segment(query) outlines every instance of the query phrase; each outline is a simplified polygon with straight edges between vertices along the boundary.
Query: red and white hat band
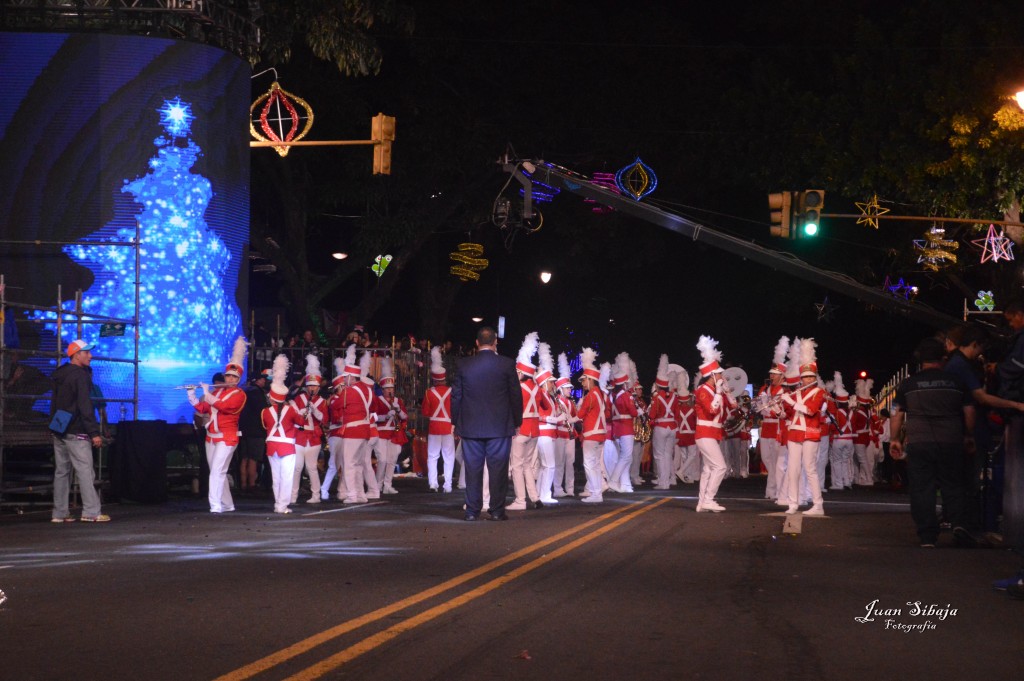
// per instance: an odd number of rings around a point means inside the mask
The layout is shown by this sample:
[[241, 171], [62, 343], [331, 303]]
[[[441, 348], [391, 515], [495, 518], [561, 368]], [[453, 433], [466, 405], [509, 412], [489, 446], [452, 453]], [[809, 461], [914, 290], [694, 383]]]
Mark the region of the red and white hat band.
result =
[[283, 402], [287, 398], [288, 392], [287, 387], [274, 384], [273, 383], [269, 392], [269, 397], [273, 400]]
[[223, 374], [228, 375], [232, 375], [237, 377], [241, 376], [243, 369], [239, 364], [228, 363]]
[[516, 369], [524, 374], [528, 376], [534, 376], [535, 372], [535, 366], [521, 361], [516, 361]]
[[321, 382], [321, 377], [314, 375], [307, 375], [304, 379], [304, 385], [308, 386], [311, 385], [315, 385], [319, 386]]
[[699, 367], [699, 371], [702, 376], [705, 377], [709, 376], [714, 373], [722, 372], [722, 369], [717, 361], [713, 361]]
[[588, 368], [583, 370], [582, 375], [580, 379], [589, 378], [596, 382], [600, 381], [600, 370]]
[[785, 364], [780, 363], [776, 363], [773, 367], [768, 373], [780, 374], [784, 375], [787, 368]]
[[554, 378], [553, 374], [550, 371], [544, 370], [537, 374], [535, 379], [537, 384], [542, 384]]
[[431, 372], [431, 378], [436, 381], [442, 381], [446, 379], [446, 370], [443, 369], [437, 372]]

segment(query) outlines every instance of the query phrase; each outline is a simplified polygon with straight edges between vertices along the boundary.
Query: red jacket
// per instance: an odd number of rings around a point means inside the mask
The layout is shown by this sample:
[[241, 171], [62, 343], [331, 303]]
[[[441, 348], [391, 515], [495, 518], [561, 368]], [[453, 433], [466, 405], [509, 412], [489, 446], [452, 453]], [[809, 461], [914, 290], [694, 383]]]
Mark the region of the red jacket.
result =
[[272, 404], [261, 411], [261, 419], [263, 426], [267, 433], [266, 440], [266, 450], [267, 456], [277, 456], [281, 457], [295, 454], [296, 433], [301, 432], [300, 430], [305, 422], [303, 416], [290, 404], [280, 405]]
[[330, 436], [351, 439], [370, 439], [371, 435], [370, 420], [370, 406], [373, 400], [373, 395], [370, 387], [360, 381], [353, 385], [343, 389], [331, 400], [329, 407], [331, 430]]
[[523, 410], [522, 424], [516, 434], [536, 438], [540, 433], [539, 426], [540, 408], [551, 410], [551, 406], [547, 396], [531, 377], [520, 382], [522, 394]]
[[821, 411], [825, 398], [825, 393], [818, 385], [811, 383], [785, 395], [782, 399], [787, 406], [787, 436], [789, 442], [820, 441], [823, 415]]
[[428, 435], [448, 435], [453, 433], [453, 426], [451, 418], [451, 386], [435, 386], [427, 390], [421, 406], [421, 413], [429, 418]]
[[638, 412], [630, 392], [624, 389], [620, 389], [614, 393], [611, 403], [611, 411], [612, 437], [616, 439], [627, 435], [632, 436], [634, 432], [633, 424]]
[[606, 438], [608, 413], [607, 404], [603, 391], [598, 387], [594, 387], [583, 397], [577, 414], [583, 423], [583, 431], [581, 437], [582, 441], [593, 441], [604, 442]]
[[854, 435], [854, 445], [867, 445], [870, 440], [870, 426], [867, 411], [862, 407], [858, 406], [852, 409], [850, 414], [851, 428]]
[[[577, 416], [577, 410], [575, 402], [568, 397], [559, 393], [554, 397], [561, 406], [562, 411], [571, 420]], [[570, 436], [575, 437], [576, 432], [567, 421], [558, 425], [557, 430], [557, 437], [561, 439], [569, 439]]]
[[[382, 395], [377, 395], [373, 403], [372, 411], [376, 418], [380, 438], [400, 445], [405, 444], [408, 440], [405, 433], [408, 416], [404, 404], [400, 398], [396, 396], [390, 401]], [[396, 413], [392, 413], [392, 407], [396, 407]]]
[[695, 444], [696, 420], [696, 410], [694, 405], [681, 403], [679, 413], [679, 426], [676, 432], [676, 444], [681, 447], [691, 446]]
[[657, 428], [664, 428], [675, 430], [678, 426], [678, 421], [679, 401], [675, 393], [663, 390], [658, 390], [652, 396], [649, 414], [651, 426]]
[[302, 426], [295, 436], [296, 445], [305, 447], [318, 446], [322, 443], [323, 430], [322, 424], [327, 415], [327, 402], [318, 394], [311, 401], [306, 392], [300, 392], [292, 402], [293, 408], [305, 418]]
[[[779, 413], [773, 408], [769, 413], [769, 415], [762, 418], [760, 437], [780, 440]], [[781, 385], [777, 386], [767, 386], [761, 389], [758, 395], [765, 394], [774, 397], [784, 392], [784, 388]]]
[[215, 400], [212, 404], [205, 399], [201, 399], [194, 407], [197, 412], [212, 415], [206, 428], [207, 442], [217, 442], [222, 441], [229, 445], [237, 445], [239, 441], [238, 430], [239, 415], [246, 402], [246, 396], [244, 391], [237, 387], [228, 387], [211, 390]]
[[[694, 393], [695, 397], [696, 424], [695, 435], [696, 439], [708, 438], [720, 441], [723, 437], [723, 423], [730, 409], [734, 408], [736, 404], [732, 397], [726, 392], [717, 394], [711, 381], [702, 384]], [[721, 398], [716, 406], [716, 395]]]

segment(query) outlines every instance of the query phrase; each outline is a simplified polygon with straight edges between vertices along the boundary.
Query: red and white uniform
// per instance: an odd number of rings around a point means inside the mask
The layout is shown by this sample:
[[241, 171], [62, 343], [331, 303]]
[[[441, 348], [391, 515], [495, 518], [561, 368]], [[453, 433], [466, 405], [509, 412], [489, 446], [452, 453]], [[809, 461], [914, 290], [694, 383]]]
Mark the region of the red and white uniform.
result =
[[[801, 472], [805, 475], [813, 504], [817, 508], [821, 508], [822, 498], [817, 469], [817, 455], [822, 427], [822, 410], [825, 399], [825, 392], [815, 383], [810, 383], [784, 395], [783, 400], [786, 410], [786, 423], [788, 458], [786, 493], [790, 510], [794, 510], [799, 503]], [[780, 495], [782, 502], [786, 500]]]
[[674, 474], [684, 483], [693, 483], [701, 478], [701, 461], [696, 445], [696, 407], [687, 400], [680, 399], [679, 423], [676, 433], [676, 450], [679, 460]]
[[211, 511], [217, 513], [234, 510], [233, 498], [227, 480], [227, 475], [233, 453], [239, 441], [238, 423], [240, 414], [246, 402], [245, 392], [237, 387], [225, 387], [213, 390], [193, 406], [196, 411], [209, 417], [206, 429], [207, 435], [205, 444], [207, 459], [210, 471], [208, 499]]
[[582, 399], [578, 411], [578, 416], [583, 422], [582, 441], [584, 467], [587, 479], [586, 490], [589, 494], [588, 500], [599, 501], [603, 499], [601, 458], [608, 429], [607, 421], [610, 415], [604, 392], [595, 385]]
[[728, 468], [720, 444], [723, 437], [723, 425], [730, 409], [735, 408], [736, 404], [732, 397], [726, 392], [719, 393], [715, 387], [716, 377], [701, 384], [694, 393], [696, 420], [695, 437], [697, 446], [702, 456], [702, 469], [698, 507], [716, 504], [715, 497]]
[[527, 496], [532, 503], [541, 500], [541, 496], [536, 475], [539, 465], [537, 446], [537, 439], [540, 434], [540, 413], [541, 407], [550, 412], [551, 406], [546, 393], [536, 383], [532, 377], [526, 377], [519, 381], [522, 395], [523, 411], [522, 424], [513, 437], [510, 454], [510, 472], [515, 493], [514, 507], [526, 504]]
[[870, 421], [866, 407], [859, 403], [855, 408], [851, 407], [850, 417], [854, 438], [854, 451], [855, 475], [854, 484], [861, 486], [873, 486], [873, 473], [874, 463], [868, 455], [868, 446], [871, 440]]
[[[761, 457], [767, 471], [767, 480], [765, 492], [765, 497], [769, 499], [778, 499], [779, 481], [785, 480], [786, 472], [788, 468], [788, 451], [782, 443], [782, 427], [780, 423], [781, 410], [773, 406], [768, 411], [762, 418], [759, 442]], [[760, 390], [759, 395], [767, 395], [771, 398], [776, 398], [784, 392], [783, 385], [767, 385]]]
[[652, 427], [652, 451], [655, 479], [655, 489], [668, 489], [674, 480], [674, 471], [673, 464], [675, 444], [675, 432], [678, 427], [678, 418], [679, 404], [677, 394], [664, 389], [659, 389], [652, 395], [649, 416]]
[[630, 475], [630, 468], [633, 459], [634, 439], [634, 419], [640, 415], [630, 391], [623, 388], [616, 391], [611, 400], [611, 435], [615, 445], [617, 456], [613, 466], [608, 470], [608, 479], [610, 485], [622, 492], [629, 492], [633, 490]]
[[371, 388], [360, 381], [339, 391], [329, 405], [331, 436], [340, 439], [342, 478], [345, 489], [345, 503], [365, 502], [367, 498], [364, 492], [364, 470], [365, 450], [369, 445], [369, 439], [371, 435], [370, 420], [370, 408], [373, 398]]
[[835, 434], [831, 441], [830, 454], [829, 453], [832, 474], [831, 489], [841, 489], [851, 487], [854, 480], [854, 436], [849, 408], [845, 402], [838, 402], [835, 417], [836, 421]]
[[266, 440], [266, 451], [272, 474], [272, 486], [275, 503], [275, 511], [279, 513], [288, 512], [288, 506], [291, 501], [294, 477], [296, 445], [296, 435], [304, 425], [304, 419], [291, 404], [272, 404], [261, 412], [261, 422], [267, 433]]
[[571, 424], [577, 417], [576, 403], [559, 389], [555, 396], [562, 413], [566, 415], [566, 420], [558, 424], [555, 445], [555, 478], [553, 482], [553, 497], [570, 496], [574, 495], [576, 431]]
[[406, 434], [407, 414], [404, 403], [399, 397], [388, 398], [383, 395], [377, 395], [371, 408], [375, 416], [379, 433], [377, 448], [378, 464], [376, 472], [377, 485], [381, 493], [390, 494], [397, 493], [392, 484], [395, 467], [402, 447], [408, 440]]
[[439, 459], [443, 459], [444, 490], [451, 493], [455, 459], [455, 447], [453, 426], [451, 416], [451, 387], [444, 385], [435, 385], [427, 390], [422, 403], [421, 412], [429, 418], [427, 443], [428, 455], [428, 482], [431, 489], [437, 491], [439, 487], [437, 467]]
[[[558, 433], [558, 425], [565, 422], [566, 417], [556, 406], [556, 397], [544, 390], [542, 385], [541, 389], [546, 399], [538, 405], [538, 417], [539, 435], [537, 439], [537, 451], [540, 468], [537, 475], [537, 481], [538, 493], [541, 501], [546, 504], [558, 504], [553, 494], [554, 490], [553, 486], [556, 474], [557, 449], [564, 453]], [[557, 491], [561, 491], [560, 483]]]
[[306, 392], [300, 392], [290, 404], [296, 412], [302, 416], [303, 422], [295, 436], [296, 452], [291, 500], [292, 504], [297, 503], [302, 471], [305, 469], [310, 480], [311, 496], [308, 503], [318, 503], [321, 498], [321, 488], [318, 465], [317, 465], [323, 440], [323, 429], [322, 424], [327, 417], [327, 402], [318, 394], [311, 399]]

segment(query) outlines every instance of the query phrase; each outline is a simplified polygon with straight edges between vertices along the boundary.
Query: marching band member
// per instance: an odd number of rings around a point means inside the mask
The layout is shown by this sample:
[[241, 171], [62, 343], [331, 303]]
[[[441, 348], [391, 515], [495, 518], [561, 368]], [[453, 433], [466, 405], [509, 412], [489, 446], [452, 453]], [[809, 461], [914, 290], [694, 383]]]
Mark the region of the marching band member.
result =
[[203, 398], [197, 398], [193, 388], [188, 389], [187, 398], [196, 411], [204, 415], [209, 414], [209, 421], [206, 427], [206, 455], [210, 470], [208, 499], [211, 513], [233, 512], [235, 508], [227, 479], [227, 475], [233, 453], [239, 442], [238, 419], [246, 400], [245, 392], [237, 387], [244, 370], [243, 366], [247, 347], [244, 338], [238, 337], [234, 344], [230, 361], [224, 371], [224, 386], [212, 388], [207, 384], [201, 383]]
[[359, 385], [365, 395], [366, 418], [368, 423], [369, 433], [366, 446], [361, 449], [363, 458], [362, 462], [363, 482], [365, 489], [365, 497], [369, 499], [380, 499], [380, 490], [376, 474], [373, 467], [373, 455], [379, 446], [379, 434], [376, 416], [373, 412], [372, 405], [376, 398], [374, 389], [375, 383], [369, 374], [372, 357], [370, 351], [363, 351], [360, 357], [359, 368], [360, 372]]
[[315, 504], [321, 502], [321, 487], [317, 462], [322, 446], [323, 433], [322, 424], [327, 415], [327, 403], [319, 393], [321, 379], [319, 357], [310, 353], [306, 358], [306, 370], [303, 382], [303, 390], [297, 394], [291, 403], [294, 410], [303, 416], [304, 422], [295, 436], [296, 458], [294, 468], [293, 487], [290, 500], [292, 504], [297, 502], [300, 487], [301, 475], [304, 466], [310, 482], [311, 496], [306, 503]]
[[685, 484], [693, 483], [699, 480], [701, 476], [701, 460], [696, 445], [695, 435], [696, 429], [696, 411], [694, 405], [693, 396], [689, 391], [690, 377], [685, 370], [678, 373], [676, 390], [679, 400], [679, 425], [676, 432], [676, 450], [679, 460], [678, 467], [675, 471], [675, 476]]
[[[372, 393], [366, 385], [360, 381], [360, 366], [356, 362], [356, 345], [348, 346], [343, 367], [342, 384], [336, 391], [336, 396], [329, 406], [330, 421], [332, 426], [332, 437], [340, 438], [341, 454], [340, 476], [345, 486], [344, 504], [366, 503], [367, 498], [364, 492], [364, 452], [371, 434], [369, 423], [369, 409], [372, 402]], [[343, 484], [339, 481], [339, 496]]]
[[443, 365], [440, 347], [436, 346], [431, 349], [431, 378], [434, 385], [426, 391], [420, 411], [429, 417], [427, 442], [428, 454], [428, 483], [431, 490], [435, 492], [440, 491], [438, 479], [438, 459], [443, 458], [444, 491], [449, 494], [452, 490], [455, 455], [454, 433], [451, 417], [451, 387], [446, 384], [446, 371]]
[[674, 478], [673, 462], [675, 443], [675, 432], [678, 427], [678, 406], [675, 391], [670, 389], [670, 376], [668, 370], [668, 355], [662, 354], [659, 360], [655, 385], [656, 390], [652, 395], [649, 415], [653, 429], [652, 436], [652, 446], [654, 463], [655, 483], [654, 489], [668, 490]]
[[826, 471], [833, 439], [833, 431], [837, 423], [836, 418], [838, 411], [836, 402], [832, 394], [834, 387], [834, 381], [822, 385], [820, 375], [817, 380], [819, 387], [823, 389], [824, 397], [821, 414], [822, 421], [821, 426], [821, 435], [817, 455], [816, 464], [821, 492], [825, 494], [827, 490], [825, 483], [826, 477]]
[[858, 379], [855, 383], [856, 399], [851, 401], [850, 410], [851, 425], [854, 435], [854, 448], [855, 476], [853, 484], [860, 486], [873, 486], [873, 461], [869, 459], [867, 450], [870, 439], [870, 423], [868, 411], [872, 401], [870, 397], [873, 380]]
[[408, 416], [404, 404], [401, 399], [395, 396], [395, 383], [392, 360], [386, 356], [382, 361], [381, 376], [379, 382], [382, 389], [382, 395], [376, 396], [373, 406], [373, 411], [376, 417], [379, 434], [379, 439], [376, 451], [378, 460], [376, 475], [379, 489], [384, 494], [396, 494], [397, 490], [393, 486], [393, 476], [402, 445], [407, 442], [405, 431]]
[[293, 405], [287, 402], [288, 387], [285, 383], [291, 363], [284, 354], [280, 354], [273, 360], [271, 389], [268, 396], [270, 403], [261, 413], [261, 420], [266, 433], [266, 451], [272, 475], [272, 486], [274, 498], [274, 512], [284, 514], [292, 512], [288, 507], [292, 500], [292, 491], [294, 487], [294, 471], [296, 460], [296, 434], [305, 424], [305, 418]]
[[598, 383], [604, 397], [606, 405], [606, 431], [599, 463], [601, 468], [602, 484], [602, 493], [609, 489], [608, 480], [609, 471], [613, 468], [618, 457], [618, 451], [612, 436], [611, 411], [611, 404], [612, 400], [608, 383], [611, 379], [611, 366], [610, 362], [604, 362], [600, 366]]
[[761, 389], [758, 396], [763, 395], [762, 422], [759, 441], [762, 460], [767, 471], [767, 482], [765, 492], [765, 499], [779, 499], [778, 488], [779, 457], [789, 456], [782, 446], [779, 419], [782, 413], [782, 407], [777, 403], [784, 390], [782, 386], [786, 371], [786, 354], [789, 348], [789, 337], [782, 336], [775, 347], [772, 367], [769, 371], [769, 383]]
[[634, 360], [630, 360], [630, 379], [632, 386], [631, 390], [634, 402], [640, 415], [641, 431], [645, 430], [648, 434], [645, 440], [638, 431], [634, 433], [634, 441], [632, 459], [630, 467], [630, 483], [633, 488], [642, 485], [644, 481], [641, 475], [641, 466], [645, 448], [650, 440], [651, 431], [649, 417], [647, 412], [648, 406], [643, 396], [643, 387], [640, 383]]
[[557, 427], [558, 439], [556, 446], [556, 455], [554, 489], [553, 497], [574, 496], [575, 470], [575, 446], [577, 434], [575, 424], [579, 422], [575, 403], [572, 399], [571, 372], [565, 352], [558, 355], [559, 377], [555, 383], [556, 389], [555, 397], [562, 413], [566, 415], [566, 420]]
[[583, 348], [581, 359], [583, 371], [580, 381], [586, 393], [579, 406], [578, 416], [583, 422], [582, 440], [584, 468], [587, 480], [585, 491], [589, 494], [583, 499], [583, 503], [598, 503], [603, 501], [602, 492], [601, 457], [606, 434], [607, 414], [607, 403], [599, 385], [600, 373], [595, 365], [596, 353], [592, 348]]
[[801, 385], [795, 392], [784, 395], [782, 399], [787, 406], [788, 485], [789, 503], [786, 514], [794, 514], [798, 511], [800, 478], [801, 470], [806, 475], [813, 504], [804, 514], [822, 516], [824, 512], [816, 461], [821, 427], [821, 411], [824, 400], [824, 392], [817, 384], [817, 367], [815, 355], [816, 343], [811, 339], [801, 339], [800, 344], [800, 375]]
[[633, 489], [629, 473], [633, 458], [634, 440], [634, 421], [640, 414], [631, 392], [630, 375], [630, 359], [628, 353], [623, 352], [617, 355], [612, 377], [613, 391], [611, 398], [611, 435], [617, 456], [608, 472], [608, 485], [615, 492], [632, 493]]
[[538, 406], [538, 420], [539, 432], [537, 440], [537, 448], [539, 464], [537, 479], [539, 498], [543, 504], [558, 504], [552, 493], [556, 467], [555, 447], [561, 448], [558, 438], [558, 425], [566, 421], [565, 413], [561, 412], [552, 389], [554, 384], [553, 363], [550, 347], [547, 343], [540, 342], [538, 348], [538, 371], [535, 381], [547, 399]]
[[723, 424], [729, 410], [736, 407], [736, 402], [727, 391], [720, 362], [722, 353], [717, 348], [717, 341], [707, 336], [701, 336], [696, 346], [702, 357], [702, 363], [699, 368], [702, 383], [695, 393], [696, 427], [696, 445], [702, 456], [703, 462], [699, 497], [695, 512], [719, 512], [727, 510], [714, 500], [727, 471], [727, 467], [720, 445], [723, 435]]
[[539, 411], [542, 406], [549, 408], [546, 397], [534, 380], [536, 366], [532, 362], [533, 355], [537, 353], [539, 341], [537, 332], [532, 332], [526, 335], [517, 356], [516, 369], [519, 377], [523, 404], [523, 417], [522, 424], [513, 438], [510, 455], [510, 469], [515, 492], [515, 501], [505, 506], [506, 510], [525, 510], [527, 506], [527, 496], [533, 508], [540, 508], [542, 504], [537, 487], [536, 473], [537, 467], [537, 438], [539, 434]]
[[852, 466], [854, 448], [853, 441], [854, 435], [849, 415], [849, 395], [844, 385], [841, 373], [837, 371], [834, 374], [834, 387], [836, 407], [836, 427], [837, 431], [831, 442], [830, 451], [830, 462], [832, 474], [830, 487], [833, 491], [851, 487], [853, 481]]
[[[779, 423], [780, 439], [782, 450], [778, 458], [776, 468], [776, 479], [778, 496], [775, 504], [788, 508], [790, 504], [788, 469], [789, 458], [788, 453], [788, 429], [787, 408], [780, 398], [782, 409]], [[784, 395], [794, 391], [799, 387], [799, 367], [800, 361], [799, 357], [800, 339], [795, 337], [788, 348], [786, 372], [783, 383], [784, 389]], [[804, 495], [806, 483], [805, 478], [801, 475], [800, 495]]]
[[[321, 500], [328, 500], [330, 486], [334, 478], [338, 477], [338, 487], [336, 498], [340, 501], [347, 497], [347, 492], [343, 475], [338, 476], [339, 469], [343, 471], [343, 453], [344, 443], [342, 437], [342, 425], [340, 420], [335, 420], [334, 415], [341, 412], [340, 404], [341, 394], [345, 387], [345, 359], [337, 356], [334, 360], [335, 375], [331, 385], [332, 394], [328, 401], [328, 466], [321, 487]], [[349, 347], [354, 357], [354, 346]]]

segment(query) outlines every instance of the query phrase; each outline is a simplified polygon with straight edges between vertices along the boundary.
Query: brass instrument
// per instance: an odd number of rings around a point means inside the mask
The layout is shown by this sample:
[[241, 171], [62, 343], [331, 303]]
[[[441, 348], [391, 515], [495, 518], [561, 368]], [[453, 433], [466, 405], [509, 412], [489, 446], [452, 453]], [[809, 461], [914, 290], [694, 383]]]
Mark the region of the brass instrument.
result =
[[642, 402], [636, 395], [631, 392], [630, 395], [637, 410], [639, 415], [633, 419], [633, 424], [634, 440], [644, 444], [650, 441], [652, 436], [652, 428], [650, 424], [650, 420], [645, 407]]
[[738, 406], [734, 411], [732, 416], [725, 420], [723, 427], [726, 435], [731, 436], [737, 434], [742, 430], [752, 413], [751, 407], [752, 401], [748, 394], [744, 393], [737, 398]]

